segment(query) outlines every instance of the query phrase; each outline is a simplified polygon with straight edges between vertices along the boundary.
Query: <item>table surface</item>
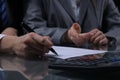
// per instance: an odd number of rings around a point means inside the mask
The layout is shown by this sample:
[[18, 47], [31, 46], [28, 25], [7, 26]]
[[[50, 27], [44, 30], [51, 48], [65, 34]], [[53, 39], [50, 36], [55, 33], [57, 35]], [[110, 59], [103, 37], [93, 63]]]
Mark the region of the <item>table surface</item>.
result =
[[[1, 55], [0, 58], [0, 64], [1, 70], [0, 68], [0, 73], [4, 73], [4, 77], [7, 78], [4, 80], [120, 80], [120, 71], [111, 72], [105, 73], [87, 73], [77, 72], [73, 70], [71, 71], [57, 70], [53, 69], [49, 69], [48, 66], [48, 61], [46, 60], [32, 60], [20, 58], [12, 55]], [[116, 49], [108, 49], [114, 51], [119, 51], [120, 47], [118, 46], [116, 47], [114, 48]]]

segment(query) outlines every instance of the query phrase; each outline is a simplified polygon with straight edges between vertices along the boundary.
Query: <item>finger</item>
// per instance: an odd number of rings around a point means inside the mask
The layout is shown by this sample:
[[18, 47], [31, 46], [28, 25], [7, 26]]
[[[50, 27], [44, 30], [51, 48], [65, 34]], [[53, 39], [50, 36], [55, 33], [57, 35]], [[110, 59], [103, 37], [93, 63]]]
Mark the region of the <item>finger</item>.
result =
[[82, 33], [84, 34], [79, 34], [79, 36], [77, 37], [72, 37], [72, 39], [73, 43], [74, 43], [78, 46], [80, 46], [85, 43], [89, 41], [90, 35], [89, 33]]
[[[28, 44], [26, 48], [25, 47], [25, 52], [28, 52], [26, 53], [30, 52], [34, 52], [34, 54], [38, 54], [42, 55], [45, 54], [46, 50], [45, 52], [45, 47], [41, 45], [40, 47], [36, 46], [38, 45], [32, 46]], [[47, 49], [47, 48], [46, 47], [46, 49]]]
[[49, 37], [45, 36], [46, 37], [41, 37], [41, 36], [37, 34], [33, 36], [33, 38], [39, 45], [43, 45], [49, 48], [51, 48], [51, 47], [53, 44], [50, 39]]
[[44, 39], [44, 46], [49, 47], [47, 48], [51, 48], [53, 44], [48, 36], [44, 36], [43, 39], [44, 37], [43, 41]]
[[[37, 43], [35, 44], [33, 45], [35, 46], [31, 46], [33, 50], [43, 53], [47, 53], [51, 47], [52, 46], [48, 44], [48, 41], [46, 41], [46, 37], [44, 38], [43, 39], [43, 43], [39, 43], [35, 40], [33, 40]], [[48, 39], [48, 38], [47, 37], [47, 39]]]
[[83, 45], [84, 44], [84, 40], [80, 39], [72, 38], [72, 40], [75, 45], [79, 47]]
[[102, 39], [99, 43], [99, 45], [107, 45], [108, 44], [108, 40], [109, 39], [106, 38]]
[[81, 33], [81, 28], [79, 24], [78, 23], [74, 23], [72, 26], [73, 29], [74, 27], [74, 29], [77, 33]]
[[91, 37], [90, 33], [82, 33], [84, 34], [79, 34], [79, 38], [81, 38], [85, 41], [89, 41], [90, 37]]
[[[47, 44], [46, 46], [44, 42], [46, 42], [50, 41], [48, 40], [49, 38], [47, 36], [47, 39], [48, 41], [44, 41], [46, 40], [46, 37], [43, 37], [33, 33], [31, 33], [27, 35], [25, 41], [26, 44], [28, 48], [33, 48], [31, 49], [36, 51], [43, 52], [41, 51], [45, 52], [48, 52], [48, 50], [51, 45], [50, 45], [47, 43]], [[40, 39], [40, 43], [39, 41]], [[34, 40], [34, 38], [35, 38], [35, 39]]]
[[28, 47], [27, 50], [26, 48], [24, 52], [28, 55], [32, 55], [31, 54], [33, 55], [37, 55], [41, 56], [46, 55], [44, 54], [48, 52], [48, 48], [47, 50], [44, 46], [42, 49], [33, 49], [33, 47]]
[[96, 34], [98, 30], [99, 29], [94, 29], [89, 32], [95, 34]]
[[73, 26], [69, 29], [71, 30], [68, 30], [69, 39], [71, 37], [76, 37], [76, 35], [80, 34], [75, 30]]
[[95, 44], [99, 44], [100, 41], [105, 38], [105, 35], [101, 35], [97, 37], [93, 42]]
[[89, 32], [91, 34], [91, 38], [90, 41], [92, 42], [93, 41], [93, 37], [98, 31], [98, 29], [94, 29]]
[[99, 36], [103, 34], [101, 31], [98, 31], [92, 36], [90, 41], [92, 42]]
[[72, 40], [72, 38], [77, 38], [79, 34], [73, 29], [71, 28], [72, 29], [68, 30], [68, 37], [70, 40], [71, 42]]
[[70, 29], [69, 32], [70, 36], [74, 36], [74, 38], [77, 34], [81, 33], [81, 28], [79, 24], [78, 23], [74, 23]]
[[[49, 52], [49, 49], [52, 47], [53, 44], [52, 44], [52, 42], [50, 41], [50, 38], [47, 36], [42, 37], [43, 38], [40, 43], [38, 43], [40, 47], [40, 48], [36, 47], [36, 49], [41, 50], [42, 49], [43, 53], [46, 53]], [[42, 41], [42, 44], [41, 44]], [[34, 38], [33, 38], [34, 39]], [[35, 41], [36, 41], [36, 40]], [[38, 42], [38, 41], [37, 41]], [[41, 48], [41, 49], [40, 48]]]
[[22, 38], [23, 44], [28, 45], [30, 45], [26, 47], [31, 47], [29, 46], [33, 47], [38, 46], [38, 42], [37, 44], [36, 41], [32, 38], [33, 34], [34, 33], [29, 33], [31, 34], [28, 34], [23, 37]]

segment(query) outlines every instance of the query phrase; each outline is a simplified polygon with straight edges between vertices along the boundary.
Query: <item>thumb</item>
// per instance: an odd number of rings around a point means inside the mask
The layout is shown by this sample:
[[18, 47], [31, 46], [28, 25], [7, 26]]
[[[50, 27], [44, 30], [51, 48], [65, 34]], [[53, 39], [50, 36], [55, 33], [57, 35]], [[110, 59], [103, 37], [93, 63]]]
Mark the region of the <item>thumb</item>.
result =
[[78, 33], [81, 33], [81, 28], [79, 24], [78, 23], [74, 23], [72, 26], [73, 30], [74, 30]]

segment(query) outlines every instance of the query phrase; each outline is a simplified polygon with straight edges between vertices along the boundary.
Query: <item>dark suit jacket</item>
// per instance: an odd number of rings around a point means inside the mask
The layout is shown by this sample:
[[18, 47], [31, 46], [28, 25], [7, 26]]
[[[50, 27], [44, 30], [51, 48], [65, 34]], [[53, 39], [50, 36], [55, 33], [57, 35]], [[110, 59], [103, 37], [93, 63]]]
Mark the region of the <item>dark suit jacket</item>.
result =
[[120, 0], [113, 0], [118, 8], [120, 12]]
[[8, 24], [7, 26], [0, 26], [0, 32], [1, 32], [7, 27], [12, 27], [16, 28], [20, 30], [20, 29], [19, 25], [22, 20], [22, 0], [6, 0], [6, 7], [7, 5], [6, 9], [7, 7], [6, 11], [7, 10]]
[[29, 4], [26, 12], [26, 16], [24, 18], [24, 22], [30, 26], [34, 31], [41, 35], [49, 35], [54, 43], [55, 44], [60, 44], [61, 39], [63, 34], [69, 29], [74, 22], [78, 22], [81, 26], [82, 30], [82, 32], [87, 32], [95, 28], [97, 28], [104, 32], [107, 36], [116, 37], [116, 39], [118, 39], [120, 30], [120, 15], [117, 9], [112, 0], [96, 0], [96, 4], [93, 5], [92, 0], [81, 0], [79, 19], [78, 21], [76, 20], [75, 15], [71, 7], [70, 1], [68, 0], [29, 0], [28, 3]]

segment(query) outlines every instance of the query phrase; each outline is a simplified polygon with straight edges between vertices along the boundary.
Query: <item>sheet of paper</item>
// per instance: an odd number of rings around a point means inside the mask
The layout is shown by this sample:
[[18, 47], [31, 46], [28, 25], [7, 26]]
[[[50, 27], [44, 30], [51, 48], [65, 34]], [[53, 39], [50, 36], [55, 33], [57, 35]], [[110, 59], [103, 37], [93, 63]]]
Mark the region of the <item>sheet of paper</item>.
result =
[[50, 51], [48, 54], [48, 55], [57, 57], [58, 58], [65, 59], [73, 57], [81, 56], [91, 54], [101, 53], [106, 52], [108, 51], [98, 50], [93, 50], [80, 48], [64, 47], [57, 46], [53, 46], [53, 47], [58, 54], [58, 56], [57, 56]]

